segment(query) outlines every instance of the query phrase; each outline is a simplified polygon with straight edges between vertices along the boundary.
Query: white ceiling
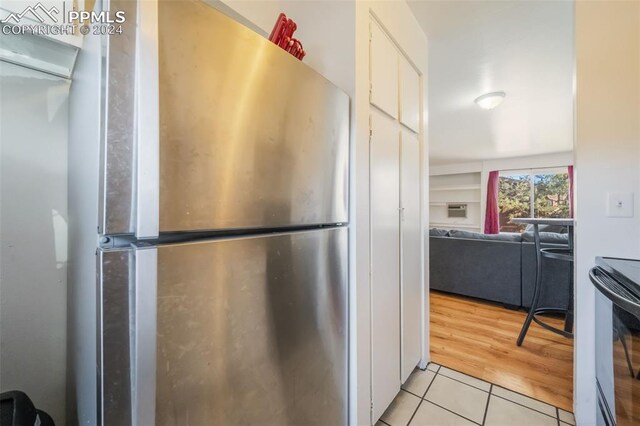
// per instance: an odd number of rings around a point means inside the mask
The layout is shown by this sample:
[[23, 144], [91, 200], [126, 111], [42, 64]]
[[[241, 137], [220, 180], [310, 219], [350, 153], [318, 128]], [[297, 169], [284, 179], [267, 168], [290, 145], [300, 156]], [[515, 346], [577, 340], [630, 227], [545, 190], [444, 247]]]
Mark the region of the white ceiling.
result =
[[[428, 82], [430, 163], [442, 164], [570, 151], [573, 145], [573, 1], [427, 1], [409, 0], [410, 5], [429, 40], [429, 69]], [[503, 104], [493, 110], [482, 110], [473, 102], [476, 97], [492, 91], [503, 91], [507, 93]]]

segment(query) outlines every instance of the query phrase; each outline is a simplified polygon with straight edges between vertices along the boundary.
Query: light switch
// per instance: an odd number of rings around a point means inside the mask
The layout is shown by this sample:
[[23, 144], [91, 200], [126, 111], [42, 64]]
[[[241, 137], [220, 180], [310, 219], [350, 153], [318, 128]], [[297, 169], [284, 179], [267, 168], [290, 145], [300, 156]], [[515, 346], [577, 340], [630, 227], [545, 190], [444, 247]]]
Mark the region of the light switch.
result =
[[634, 192], [607, 192], [607, 217], [634, 217]]

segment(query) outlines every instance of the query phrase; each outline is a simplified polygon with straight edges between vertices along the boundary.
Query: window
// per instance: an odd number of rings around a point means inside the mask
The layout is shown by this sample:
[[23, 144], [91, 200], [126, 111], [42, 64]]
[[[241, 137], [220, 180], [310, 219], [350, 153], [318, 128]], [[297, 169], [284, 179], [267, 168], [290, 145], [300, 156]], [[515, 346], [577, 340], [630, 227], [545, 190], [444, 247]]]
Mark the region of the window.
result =
[[525, 217], [547, 218], [560, 217], [569, 217], [569, 183], [567, 170], [563, 168], [556, 169], [538, 169], [500, 173], [498, 201], [500, 225], [500, 232], [522, 232], [527, 225], [518, 225], [510, 223], [510, 218]]

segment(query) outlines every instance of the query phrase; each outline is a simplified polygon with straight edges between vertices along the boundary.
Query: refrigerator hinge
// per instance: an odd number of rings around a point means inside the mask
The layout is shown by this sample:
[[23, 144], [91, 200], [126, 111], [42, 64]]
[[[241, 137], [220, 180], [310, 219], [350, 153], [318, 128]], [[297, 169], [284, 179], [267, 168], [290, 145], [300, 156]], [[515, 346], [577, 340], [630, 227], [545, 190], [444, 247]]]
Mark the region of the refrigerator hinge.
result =
[[132, 244], [136, 242], [135, 236], [131, 235], [98, 235], [98, 244], [99, 249], [103, 250], [107, 250], [127, 248], [131, 247]]

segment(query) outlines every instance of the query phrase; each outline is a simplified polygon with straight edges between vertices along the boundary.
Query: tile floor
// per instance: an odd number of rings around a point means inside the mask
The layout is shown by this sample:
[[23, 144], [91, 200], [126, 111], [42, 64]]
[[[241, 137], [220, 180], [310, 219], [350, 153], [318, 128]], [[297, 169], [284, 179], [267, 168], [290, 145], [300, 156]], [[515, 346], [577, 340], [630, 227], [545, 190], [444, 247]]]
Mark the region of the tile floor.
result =
[[518, 425], [523, 426], [559, 426], [576, 425], [573, 414], [545, 403], [453, 370], [431, 363], [425, 371], [416, 369], [402, 387], [400, 392], [382, 416], [376, 426], [424, 426], [431, 425], [438, 426], [471, 425], [504, 426]]

